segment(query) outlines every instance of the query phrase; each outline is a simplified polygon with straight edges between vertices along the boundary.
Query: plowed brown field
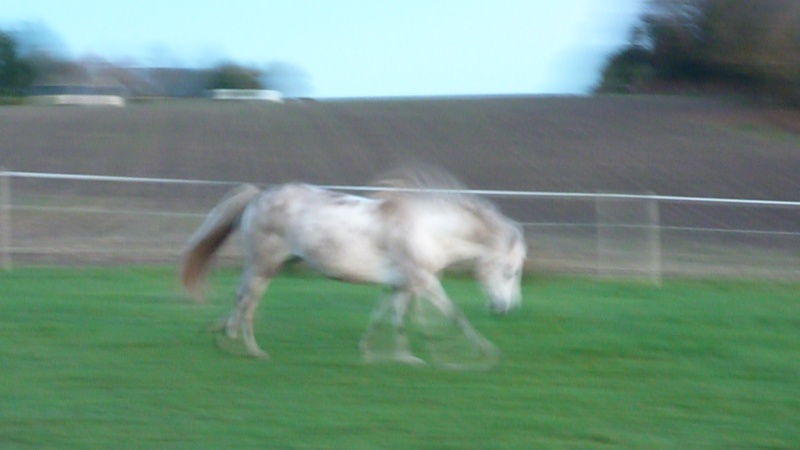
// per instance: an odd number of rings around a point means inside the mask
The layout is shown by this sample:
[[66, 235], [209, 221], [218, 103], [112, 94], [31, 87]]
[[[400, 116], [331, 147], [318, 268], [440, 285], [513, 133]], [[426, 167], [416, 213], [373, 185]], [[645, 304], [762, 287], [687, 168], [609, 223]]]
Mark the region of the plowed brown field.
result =
[[800, 129], [800, 112], [749, 108], [733, 101], [676, 97], [609, 97], [587, 98], [510, 98], [313, 102], [289, 103], [285, 105], [199, 101], [134, 104], [126, 108], [0, 107], [0, 164], [11, 170], [131, 176], [208, 179], [270, 183], [299, 180], [323, 184], [361, 184], [395, 164], [410, 161], [432, 162], [448, 169], [473, 188], [563, 191], [650, 191], [668, 195], [713, 196], [790, 200], [800, 200], [800, 136], [790, 131]]

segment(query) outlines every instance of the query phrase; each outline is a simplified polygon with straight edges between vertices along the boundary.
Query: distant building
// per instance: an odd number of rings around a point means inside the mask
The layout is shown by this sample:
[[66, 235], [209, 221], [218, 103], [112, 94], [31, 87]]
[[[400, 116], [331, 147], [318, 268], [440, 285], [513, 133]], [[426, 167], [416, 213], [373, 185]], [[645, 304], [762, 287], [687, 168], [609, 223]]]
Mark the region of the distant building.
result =
[[70, 85], [36, 85], [27, 90], [26, 95], [28, 102], [32, 104], [45, 105], [66, 105], [97, 106], [114, 106], [121, 107], [126, 105], [127, 91], [121, 87]]
[[280, 91], [260, 89], [215, 89], [209, 91], [209, 96], [216, 100], [236, 100], [265, 101], [279, 103], [284, 103], [284, 99]]
[[125, 106], [129, 91], [111, 65], [89, 61], [85, 61], [81, 64], [66, 62], [52, 61], [49, 69], [42, 74], [26, 92], [28, 103], [46, 105], [89, 105], [112, 106]]
[[103, 61], [85, 60], [78, 63], [53, 63], [52, 68], [43, 75], [26, 92], [29, 102], [35, 104], [68, 105], [99, 105], [124, 106], [128, 100], [151, 98], [211, 98], [217, 100], [247, 100], [283, 103], [284, 99], [280, 91], [259, 89], [245, 90], [232, 89], [206, 90], [209, 83], [209, 71], [201, 69], [132, 67], [115, 66]]

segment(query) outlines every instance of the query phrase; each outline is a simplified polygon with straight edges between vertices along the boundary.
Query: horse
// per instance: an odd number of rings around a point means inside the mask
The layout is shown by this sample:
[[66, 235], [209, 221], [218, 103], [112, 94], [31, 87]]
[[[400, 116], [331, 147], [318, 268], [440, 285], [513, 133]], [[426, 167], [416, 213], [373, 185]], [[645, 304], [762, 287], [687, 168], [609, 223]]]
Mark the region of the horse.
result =
[[214, 254], [232, 233], [238, 230], [242, 238], [244, 265], [234, 307], [219, 328], [227, 339], [238, 340], [240, 335], [248, 355], [261, 358], [269, 357], [256, 342], [253, 323], [257, 306], [268, 285], [287, 261], [300, 259], [325, 276], [346, 282], [384, 285], [391, 294], [373, 312], [359, 346], [364, 358], [370, 360], [369, 340], [378, 322], [391, 311], [394, 352], [390, 359], [406, 363], [425, 363], [413, 354], [406, 331], [406, 320], [411, 302], [418, 299], [427, 301], [448, 318], [481, 354], [491, 356], [496, 353], [492, 344], [478, 333], [448, 297], [440, 282], [441, 271], [458, 262], [472, 262], [476, 277], [484, 287], [490, 313], [505, 314], [521, 303], [520, 284], [526, 251], [522, 228], [486, 200], [450, 189], [432, 189], [427, 181], [414, 176], [394, 180], [377, 194], [369, 196], [352, 195], [302, 183], [283, 184], [263, 190], [247, 183], [233, 189], [213, 208], [185, 246], [179, 264], [180, 279], [189, 292], [195, 293]]

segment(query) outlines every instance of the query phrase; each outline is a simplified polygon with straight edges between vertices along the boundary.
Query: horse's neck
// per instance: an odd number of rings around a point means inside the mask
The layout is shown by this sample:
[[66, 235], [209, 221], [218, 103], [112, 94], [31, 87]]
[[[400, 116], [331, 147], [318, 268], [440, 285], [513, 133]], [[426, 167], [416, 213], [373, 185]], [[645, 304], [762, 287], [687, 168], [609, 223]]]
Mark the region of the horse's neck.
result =
[[443, 226], [437, 227], [440, 234], [437, 239], [443, 243], [441, 250], [448, 260], [452, 262], [458, 261], [473, 260], [477, 261], [497, 251], [500, 240], [498, 234], [503, 231], [498, 228], [498, 223], [492, 215], [493, 211], [478, 209], [473, 205], [466, 206], [461, 204], [442, 204], [442, 208], [436, 210]]
[[495, 247], [500, 238], [505, 232], [505, 223], [496, 211], [480, 204], [469, 204], [462, 207], [467, 218], [467, 222], [471, 228], [468, 235], [475, 243], [488, 248]]

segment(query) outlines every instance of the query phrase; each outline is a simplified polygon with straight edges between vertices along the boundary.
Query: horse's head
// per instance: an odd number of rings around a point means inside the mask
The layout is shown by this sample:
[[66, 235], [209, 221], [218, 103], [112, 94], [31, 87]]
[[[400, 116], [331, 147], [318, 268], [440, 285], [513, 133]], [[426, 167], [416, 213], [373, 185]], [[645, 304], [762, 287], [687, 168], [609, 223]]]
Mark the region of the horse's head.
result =
[[477, 270], [479, 279], [483, 285], [488, 298], [489, 312], [497, 314], [503, 314], [520, 305], [521, 301], [520, 285], [524, 261], [526, 256], [526, 247], [522, 232], [518, 227], [512, 226], [490, 247], [485, 255], [479, 259]]

